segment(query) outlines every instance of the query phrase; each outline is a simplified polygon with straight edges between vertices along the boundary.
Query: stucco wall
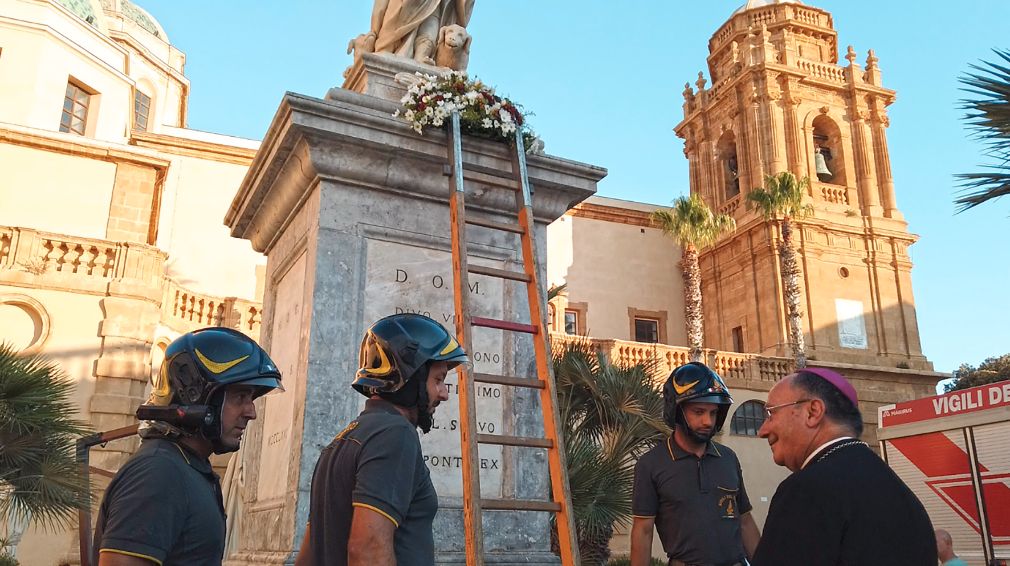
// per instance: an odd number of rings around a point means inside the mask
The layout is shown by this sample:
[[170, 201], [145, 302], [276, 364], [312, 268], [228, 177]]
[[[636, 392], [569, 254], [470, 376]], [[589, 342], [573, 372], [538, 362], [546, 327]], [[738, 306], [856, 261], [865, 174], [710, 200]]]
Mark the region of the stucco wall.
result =
[[[562, 217], [548, 228], [548, 247], [547, 272], [550, 285], [567, 283], [568, 303], [586, 303], [585, 329], [588, 335], [626, 340], [634, 340], [629, 308], [666, 313], [666, 344], [686, 345], [686, 335], [684, 327], [683, 286], [679, 263], [681, 255], [680, 249], [657, 228], [624, 222], [616, 218], [612, 220], [582, 216], [577, 209], [575, 214]], [[616, 201], [592, 198], [587, 203], [612, 202]], [[637, 221], [641, 222], [645, 216], [639, 210], [632, 210], [638, 213]], [[627, 203], [638, 208], [649, 205]]]
[[247, 170], [247, 166], [174, 154], [166, 183], [159, 231], [158, 246], [169, 253], [168, 271], [170, 276], [195, 291], [220, 296], [234, 296], [247, 299], [256, 299], [256, 268], [266, 264], [266, 257], [253, 251], [249, 241], [232, 238], [223, 220], [233, 197]]
[[61, 234], [68, 234], [92, 238], [105, 238], [116, 167], [114, 163], [19, 146], [0, 144], [0, 204], [0, 225], [29, 227]]

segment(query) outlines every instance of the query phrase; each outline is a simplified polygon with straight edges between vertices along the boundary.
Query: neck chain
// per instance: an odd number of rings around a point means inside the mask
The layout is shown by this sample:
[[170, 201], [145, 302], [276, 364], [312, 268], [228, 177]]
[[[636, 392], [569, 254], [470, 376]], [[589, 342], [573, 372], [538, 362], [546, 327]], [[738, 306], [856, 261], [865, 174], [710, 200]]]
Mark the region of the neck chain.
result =
[[839, 450], [843, 448], [856, 445], [860, 445], [868, 447], [868, 444], [862, 441], [856, 440], [851, 440], [844, 442], [840, 443], [831, 448], [821, 455], [816, 458], [815, 462], [818, 462], [826, 458], [834, 453]]

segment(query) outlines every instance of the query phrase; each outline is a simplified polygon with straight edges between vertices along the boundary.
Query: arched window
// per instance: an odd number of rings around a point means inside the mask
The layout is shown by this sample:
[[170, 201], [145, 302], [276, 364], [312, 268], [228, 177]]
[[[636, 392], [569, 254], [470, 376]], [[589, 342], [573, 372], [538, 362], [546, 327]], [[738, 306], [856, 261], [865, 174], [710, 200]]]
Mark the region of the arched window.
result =
[[731, 130], [726, 130], [717, 143], [717, 154], [722, 174], [723, 202], [729, 201], [740, 194], [740, 168], [734, 134]]
[[731, 434], [747, 436], [757, 436], [758, 429], [762, 426], [765, 419], [765, 404], [760, 401], [752, 400], [744, 403], [736, 410], [732, 418], [731, 425]]
[[844, 153], [840, 130], [836, 123], [826, 115], [821, 115], [813, 120], [813, 144], [815, 156], [815, 177], [822, 182], [837, 185], [846, 186], [847, 182], [845, 170]]

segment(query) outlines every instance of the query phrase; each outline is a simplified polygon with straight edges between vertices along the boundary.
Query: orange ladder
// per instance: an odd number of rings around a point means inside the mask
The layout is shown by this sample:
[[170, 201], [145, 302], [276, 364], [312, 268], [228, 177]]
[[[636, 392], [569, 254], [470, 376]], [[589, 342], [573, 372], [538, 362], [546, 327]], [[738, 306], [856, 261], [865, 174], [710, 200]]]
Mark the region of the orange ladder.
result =
[[[562, 566], [579, 566], [579, 556], [563, 444], [559, 434], [561, 429], [548, 333], [545, 328], [541, 287], [538, 283], [532, 206], [522, 134], [518, 127], [511, 148], [511, 173], [505, 185], [493, 175], [463, 169], [459, 113], [453, 111], [449, 128], [448, 158], [450, 164], [446, 172], [451, 178], [450, 210], [456, 329], [458, 338], [466, 351], [473, 352], [472, 326], [533, 334], [537, 376], [532, 378], [473, 373], [463, 366], [458, 368], [458, 377], [463, 485], [463, 506], [467, 563], [471, 566], [484, 566], [482, 510], [546, 511], [555, 513]], [[551, 489], [551, 500], [487, 499], [481, 498], [478, 452], [479, 444], [547, 449]], [[543, 438], [522, 437], [477, 433], [474, 382], [539, 389], [545, 434]], [[524, 283], [527, 291], [530, 323], [474, 317], [469, 302], [469, 274], [476, 274]], [[466, 229], [467, 224], [520, 235], [524, 271], [520, 272], [468, 264]], [[496, 222], [466, 215], [464, 179], [495, 183], [515, 191], [517, 224]]]

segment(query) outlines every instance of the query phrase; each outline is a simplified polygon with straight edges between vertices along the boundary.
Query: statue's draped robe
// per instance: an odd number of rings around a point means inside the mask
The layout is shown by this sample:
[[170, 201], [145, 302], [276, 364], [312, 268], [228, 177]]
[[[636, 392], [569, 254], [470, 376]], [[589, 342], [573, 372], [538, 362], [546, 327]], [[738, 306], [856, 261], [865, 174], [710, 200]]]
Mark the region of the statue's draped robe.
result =
[[[419, 29], [424, 22], [433, 15], [438, 15], [439, 22], [432, 33], [437, 34], [439, 28], [450, 24], [460, 23], [457, 17], [454, 0], [389, 0], [383, 16], [381, 25], [377, 32], [375, 46], [375, 52], [389, 52], [404, 57], [413, 58], [415, 41]], [[463, 21], [468, 21], [473, 7], [474, 0], [466, 0], [466, 17]], [[434, 43], [435, 37], [431, 37]]]

